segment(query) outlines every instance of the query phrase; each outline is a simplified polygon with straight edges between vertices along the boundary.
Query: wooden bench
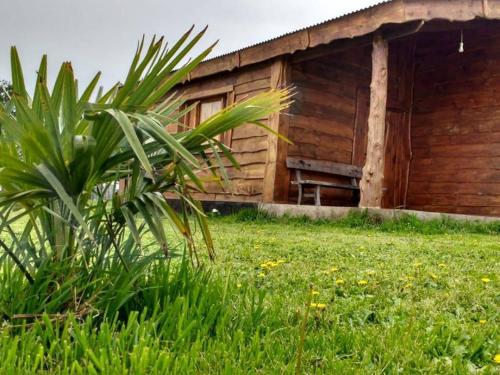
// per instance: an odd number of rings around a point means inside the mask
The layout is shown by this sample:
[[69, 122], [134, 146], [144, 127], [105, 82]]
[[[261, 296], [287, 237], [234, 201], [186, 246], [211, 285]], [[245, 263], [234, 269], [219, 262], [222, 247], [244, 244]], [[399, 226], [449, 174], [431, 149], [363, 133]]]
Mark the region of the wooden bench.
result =
[[[290, 183], [298, 186], [298, 205], [300, 205], [303, 197], [313, 197], [316, 206], [321, 206], [321, 200], [320, 198], [321, 188], [331, 188], [349, 190], [353, 191], [353, 199], [357, 205], [359, 201], [359, 186], [358, 181], [362, 176], [362, 168], [353, 165], [317, 160], [312, 160], [288, 157], [286, 163], [288, 168], [295, 170], [296, 179]], [[317, 180], [302, 179], [302, 171], [318, 172], [335, 176], [347, 177], [350, 178], [350, 184], [335, 183]], [[314, 187], [314, 193], [304, 194], [304, 188]]]

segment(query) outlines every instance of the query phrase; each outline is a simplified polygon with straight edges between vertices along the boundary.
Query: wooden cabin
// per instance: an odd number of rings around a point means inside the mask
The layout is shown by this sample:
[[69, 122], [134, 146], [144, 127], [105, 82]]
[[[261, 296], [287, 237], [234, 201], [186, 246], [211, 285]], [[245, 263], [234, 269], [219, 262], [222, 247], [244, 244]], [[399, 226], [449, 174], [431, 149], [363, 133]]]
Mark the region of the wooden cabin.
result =
[[[225, 191], [216, 183], [207, 184], [207, 194], [199, 194], [199, 199], [220, 201], [298, 203], [296, 163], [311, 167], [300, 171], [302, 180], [326, 182], [319, 192], [322, 205], [398, 208], [455, 213], [500, 216], [500, 0], [393, 0], [365, 9], [206, 61], [194, 71], [180, 89], [185, 98], [199, 102], [197, 110], [188, 115], [185, 122], [191, 127], [228, 104], [269, 89], [292, 86], [296, 89], [295, 101], [286, 113], [276, 114], [264, 120], [269, 126], [287, 137], [293, 144], [288, 144], [254, 125], [246, 125], [223, 136], [223, 141], [232, 148], [241, 166], [240, 170], [229, 168], [228, 172], [232, 182], [230, 191]], [[314, 204], [316, 191], [301, 197], [302, 204]], [[343, 169], [360, 171], [361, 178], [336, 173]], [[334, 186], [349, 186], [358, 183], [358, 190]]]

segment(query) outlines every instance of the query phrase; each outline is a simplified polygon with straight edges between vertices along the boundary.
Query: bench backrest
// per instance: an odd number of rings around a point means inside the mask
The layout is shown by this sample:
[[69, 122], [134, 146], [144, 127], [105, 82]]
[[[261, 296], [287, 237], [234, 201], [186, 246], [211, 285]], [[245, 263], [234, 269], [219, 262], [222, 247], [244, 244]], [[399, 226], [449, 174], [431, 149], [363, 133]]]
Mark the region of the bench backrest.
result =
[[287, 167], [291, 169], [310, 171], [325, 173], [329, 174], [349, 177], [358, 179], [362, 179], [362, 168], [352, 165], [332, 162], [320, 160], [313, 160], [289, 157], [286, 160]]

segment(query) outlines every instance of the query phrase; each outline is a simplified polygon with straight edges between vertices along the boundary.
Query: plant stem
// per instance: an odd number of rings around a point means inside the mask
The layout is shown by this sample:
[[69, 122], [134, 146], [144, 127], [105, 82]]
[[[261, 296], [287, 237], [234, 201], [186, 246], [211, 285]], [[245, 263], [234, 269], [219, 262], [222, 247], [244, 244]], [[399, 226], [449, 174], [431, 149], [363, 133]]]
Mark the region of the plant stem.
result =
[[34, 284], [34, 280], [33, 278], [25, 267], [22, 263], [17, 257], [1, 239], [0, 241], [0, 245], [12, 259], [14, 261], [21, 271], [25, 276], [30, 284]]

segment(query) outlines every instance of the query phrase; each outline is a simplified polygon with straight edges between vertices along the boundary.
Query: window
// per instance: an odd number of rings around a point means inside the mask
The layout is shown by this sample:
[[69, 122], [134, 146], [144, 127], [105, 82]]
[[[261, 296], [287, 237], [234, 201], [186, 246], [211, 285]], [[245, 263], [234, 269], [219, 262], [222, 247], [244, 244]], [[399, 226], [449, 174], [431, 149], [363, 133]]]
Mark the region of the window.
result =
[[[232, 103], [234, 95], [233, 86], [225, 86], [220, 88], [202, 91], [193, 91], [192, 94], [184, 96], [188, 99], [187, 106], [197, 102], [196, 108], [186, 115], [184, 122], [188, 127], [193, 128], [197, 127], [200, 124]], [[231, 143], [232, 132], [229, 131], [218, 136], [218, 140], [230, 147]]]
[[210, 98], [201, 100], [199, 104], [198, 111], [199, 111], [197, 124], [201, 123], [224, 108], [225, 101], [223, 97], [217, 97], [215, 98]]
[[[216, 96], [200, 99], [197, 108], [193, 111], [195, 118], [193, 125], [195, 127], [220, 111], [225, 108], [227, 99], [227, 95], [220, 95]], [[218, 136], [218, 140], [226, 145], [230, 145], [231, 137], [231, 132], [227, 132]]]

